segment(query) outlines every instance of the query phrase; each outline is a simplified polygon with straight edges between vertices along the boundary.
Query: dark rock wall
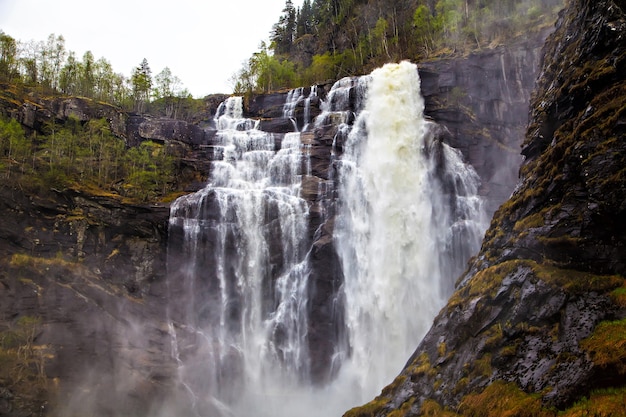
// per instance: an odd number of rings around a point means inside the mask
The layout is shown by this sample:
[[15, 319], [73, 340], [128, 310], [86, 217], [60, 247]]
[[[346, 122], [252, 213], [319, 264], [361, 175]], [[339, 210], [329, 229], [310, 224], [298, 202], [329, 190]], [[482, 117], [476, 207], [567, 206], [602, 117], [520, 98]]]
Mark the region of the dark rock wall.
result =
[[[526, 159], [521, 170], [523, 180], [510, 199], [496, 213], [481, 250], [457, 285], [457, 290], [395, 382], [386, 388], [375, 401], [346, 413], [350, 416], [414, 415], [429, 409], [432, 415], [443, 415], [444, 409], [456, 411], [453, 415], [481, 415], [481, 409], [500, 415], [519, 410], [513, 415], [552, 415], [549, 407], [564, 409], [590, 395], [591, 390], [625, 385], [623, 328], [626, 308], [623, 297], [626, 251], [625, 223], [626, 111], [626, 1], [573, 0], [561, 15], [555, 30], [546, 43], [542, 67], [531, 105], [531, 117], [523, 150]], [[620, 402], [619, 391], [609, 391], [608, 397]]]
[[422, 82], [422, 91], [426, 105], [425, 114], [447, 128], [451, 134], [445, 141], [462, 152], [465, 158], [476, 170], [482, 181], [481, 194], [485, 197], [490, 215], [509, 197], [518, 180], [518, 170], [522, 160], [519, 150], [528, 121], [528, 104], [534, 87], [541, 56], [541, 47], [551, 29], [546, 29], [526, 40], [506, 46], [470, 55], [464, 59], [444, 59], [420, 64], [420, 75]]
[[[103, 410], [115, 408], [131, 413], [146, 407], [142, 395], [158, 397], [159, 386], [154, 381], [170, 379], [173, 373], [164, 336], [166, 326], [159, 322], [165, 315], [160, 301], [163, 293], [168, 207], [134, 206], [122, 203], [116, 199], [82, 194], [71, 190], [43, 192], [38, 195], [25, 195], [22, 190], [4, 186], [0, 187], [0, 215], [6, 220], [0, 223], [0, 334], [2, 338], [2, 349], [12, 349], [5, 336], [19, 330], [23, 319], [36, 319], [37, 325], [33, 329], [31, 352], [23, 355], [17, 364], [3, 362], [3, 366], [11, 367], [6, 380], [0, 378], [0, 385], [12, 392], [13, 403], [6, 408], [15, 412], [1, 415], [29, 415], [60, 407], [67, 413], [76, 405], [76, 410]], [[25, 362], [31, 372], [39, 362], [38, 374], [45, 379], [30, 380], [30, 373], [19, 371]], [[121, 386], [123, 395], [109, 396], [112, 387]]]

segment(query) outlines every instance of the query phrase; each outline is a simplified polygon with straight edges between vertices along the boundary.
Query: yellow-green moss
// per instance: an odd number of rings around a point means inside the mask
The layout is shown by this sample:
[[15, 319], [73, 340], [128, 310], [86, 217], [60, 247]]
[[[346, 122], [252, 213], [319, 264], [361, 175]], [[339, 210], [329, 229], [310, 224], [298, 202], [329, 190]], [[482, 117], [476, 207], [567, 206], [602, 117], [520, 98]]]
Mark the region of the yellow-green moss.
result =
[[436, 370], [432, 366], [428, 355], [426, 352], [422, 352], [407, 368], [408, 372], [413, 376], [425, 375], [429, 375], [433, 376], [436, 374]]
[[413, 397], [408, 400], [401, 405], [400, 409], [393, 410], [393, 411], [389, 413], [387, 417], [403, 417], [410, 416], [411, 408], [413, 405], [416, 399]]
[[614, 290], [610, 293], [611, 300], [617, 305], [622, 308], [626, 308], [626, 285], [621, 287]]
[[512, 260], [503, 262], [480, 271], [473, 276], [468, 285], [455, 292], [447, 305], [451, 308], [461, 305], [464, 301], [477, 296], [484, 296], [495, 297], [497, 291], [500, 287], [501, 282], [505, 277], [519, 268], [527, 265], [528, 261], [516, 260]]
[[26, 254], [24, 254], [18, 253], [20, 254], [16, 254], [12, 255], [9, 264], [12, 267], [22, 267], [31, 265], [32, 261], [32, 257]]
[[428, 417], [454, 417], [459, 415], [449, 410], [444, 409], [440, 404], [433, 400], [429, 399], [424, 401], [422, 405], [420, 415]]
[[384, 396], [388, 395], [395, 391], [396, 389], [406, 381], [407, 377], [403, 375], [400, 375], [395, 378], [393, 382], [385, 387], [383, 389], [381, 394]]
[[437, 378], [433, 384], [433, 387], [435, 391], [438, 391], [441, 387], [443, 384], [443, 379], [439, 378]]
[[492, 372], [493, 372], [491, 364], [491, 360], [492, 358], [491, 354], [486, 354], [478, 359], [474, 361], [471, 365], [471, 371], [469, 376], [472, 379], [483, 377], [487, 377], [491, 376]]
[[559, 414], [560, 417], [585, 417], [590, 416], [617, 417], [626, 415], [626, 386], [619, 388], [614, 388], [599, 390], [592, 392], [589, 398], [583, 398], [567, 410]]
[[621, 375], [626, 375], [626, 319], [621, 320], [601, 322], [596, 328], [591, 336], [581, 341], [580, 345], [582, 349], [588, 353], [594, 364], [603, 368], [610, 368], [616, 370]]
[[602, 293], [610, 291], [624, 284], [624, 278], [618, 275], [600, 275], [587, 272], [561, 268], [557, 266], [546, 264], [539, 264], [535, 262], [531, 262], [532, 268], [538, 278], [547, 283], [558, 287], [571, 294], [583, 294], [587, 292], [593, 291]]
[[502, 327], [500, 323], [496, 323], [487, 329], [483, 334], [484, 337], [486, 337], [485, 345], [485, 349], [490, 350], [497, 346], [503, 338], [503, 332]]
[[538, 236], [537, 239], [540, 242], [546, 247], [557, 247], [562, 250], [574, 250], [580, 247], [581, 243], [585, 242], [583, 238], [568, 236], [570, 235], [561, 235], [563, 236], [554, 237]]
[[375, 417], [376, 413], [382, 410], [384, 406], [388, 404], [389, 400], [381, 397], [377, 397], [376, 399], [364, 405], [350, 409], [342, 417]]
[[470, 417], [533, 417], [554, 416], [554, 413], [545, 411], [542, 407], [540, 397], [538, 394], [529, 395], [521, 390], [516, 384], [497, 381], [490, 385], [480, 393], [467, 395], [463, 399], [459, 407], [460, 415]]
[[529, 229], [541, 227], [545, 224], [545, 216], [550, 209], [549, 207], [544, 209], [537, 213], [532, 214], [521, 219], [516, 222], [513, 228], [514, 232], [520, 232], [525, 231]]
[[528, 322], [523, 322], [523, 321], [518, 323], [515, 327], [515, 331], [523, 333], [528, 335], [532, 335], [541, 333], [543, 329], [542, 327], [530, 325]]
[[599, 390], [592, 392], [589, 398], [584, 397], [566, 410], [559, 411], [541, 406], [541, 394], [529, 394], [520, 389], [516, 384], [502, 381], [496, 381], [480, 392], [470, 394], [464, 397], [455, 411], [446, 409], [432, 399], [424, 400], [419, 416], [436, 417], [585, 417], [591, 416], [618, 417], [625, 415], [626, 405], [626, 388], [622, 387]]
[[55, 258], [46, 258], [33, 256], [21, 253], [19, 254], [13, 254], [9, 262], [9, 265], [14, 268], [34, 268], [39, 272], [43, 273], [45, 269], [54, 266], [69, 269], [74, 269], [80, 266], [80, 263], [75, 262], [64, 259], [62, 254], [58, 253]]
[[502, 357], [511, 357], [516, 355], [517, 351], [517, 344], [511, 344], [513, 345], [508, 345], [501, 348], [498, 354]]
[[437, 350], [439, 357], [444, 357], [446, 354], [446, 343], [444, 342], [438, 343]]
[[469, 384], [469, 377], [466, 376], [459, 379], [458, 380], [455, 385], [453, 389], [453, 393], [456, 394], [460, 393], [460, 392], [464, 391]]

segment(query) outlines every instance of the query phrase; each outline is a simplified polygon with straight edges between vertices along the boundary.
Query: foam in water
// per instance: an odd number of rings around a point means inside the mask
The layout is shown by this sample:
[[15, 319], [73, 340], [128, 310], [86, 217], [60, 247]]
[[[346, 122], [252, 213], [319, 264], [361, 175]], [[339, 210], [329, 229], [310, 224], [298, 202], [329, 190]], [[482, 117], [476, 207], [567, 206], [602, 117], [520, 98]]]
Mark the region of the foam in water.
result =
[[[341, 79], [330, 92], [315, 126], [335, 121], [344, 144], [339, 166], [339, 205], [334, 238], [343, 269], [342, 304], [336, 306], [345, 323], [343, 342], [335, 346], [334, 365], [338, 371], [335, 378], [324, 387], [311, 385], [307, 330], [313, 317], [308, 317], [307, 203], [299, 197], [302, 175], [308, 174], [298, 132], [285, 135], [280, 150], [275, 152], [276, 137], [258, 130], [254, 122], [241, 118], [241, 99], [230, 98], [218, 113], [218, 137], [223, 159], [216, 162], [207, 188], [176, 201], [172, 206], [170, 225], [173, 243], [187, 258], [170, 272], [172, 353], [178, 361], [180, 382], [197, 416], [335, 416], [374, 397], [400, 370], [425, 333], [450, 292], [451, 284], [471, 253], [477, 250], [484, 227], [480, 200], [477, 196], [477, 176], [455, 150], [435, 139], [433, 123], [424, 119], [417, 67], [406, 62], [387, 65], [366, 77]], [[284, 117], [293, 117], [294, 103], [302, 100], [302, 90], [293, 90]]]

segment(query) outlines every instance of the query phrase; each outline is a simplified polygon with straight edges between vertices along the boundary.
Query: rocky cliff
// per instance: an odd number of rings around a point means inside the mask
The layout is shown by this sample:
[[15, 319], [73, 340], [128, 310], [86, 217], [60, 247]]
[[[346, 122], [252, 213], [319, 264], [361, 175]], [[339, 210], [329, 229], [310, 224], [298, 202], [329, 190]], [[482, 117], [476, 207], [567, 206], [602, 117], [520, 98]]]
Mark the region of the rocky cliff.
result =
[[537, 87], [531, 102], [531, 115], [522, 152], [526, 159], [521, 169], [521, 182], [510, 199], [496, 212], [481, 250], [458, 281], [456, 292], [435, 320], [433, 326], [398, 377], [374, 401], [348, 412], [345, 416], [456, 415], [556, 415], [558, 410], [567, 410], [562, 415], [623, 415], [624, 411], [626, 286], [624, 279], [626, 257], [624, 212], [626, 151], [624, 137], [626, 122], [626, 2], [573, 0], [559, 18], [555, 33], [550, 36], [543, 51], [544, 57]]

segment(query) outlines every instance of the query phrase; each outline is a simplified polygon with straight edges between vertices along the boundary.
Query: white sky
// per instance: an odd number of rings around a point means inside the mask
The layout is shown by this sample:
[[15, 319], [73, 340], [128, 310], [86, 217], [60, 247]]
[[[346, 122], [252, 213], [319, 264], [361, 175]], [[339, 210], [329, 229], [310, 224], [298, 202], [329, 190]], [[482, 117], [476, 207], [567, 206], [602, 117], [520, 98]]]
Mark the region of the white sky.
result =
[[[285, 0], [105, 0], [97, 1], [75, 0], [0, 0], [0, 30], [19, 41], [46, 41], [51, 33], [64, 36], [66, 50], [75, 52], [79, 60], [88, 49], [92, 52], [96, 60], [103, 57], [110, 62], [115, 72], [129, 77], [133, 69], [146, 57], [154, 77], [167, 66], [196, 99], [212, 93], [229, 93], [233, 90], [229, 79], [258, 48], [262, 41], [267, 41], [273, 24], [277, 22], [285, 5]], [[298, 8], [303, 1], [295, 0], [294, 5]]]

